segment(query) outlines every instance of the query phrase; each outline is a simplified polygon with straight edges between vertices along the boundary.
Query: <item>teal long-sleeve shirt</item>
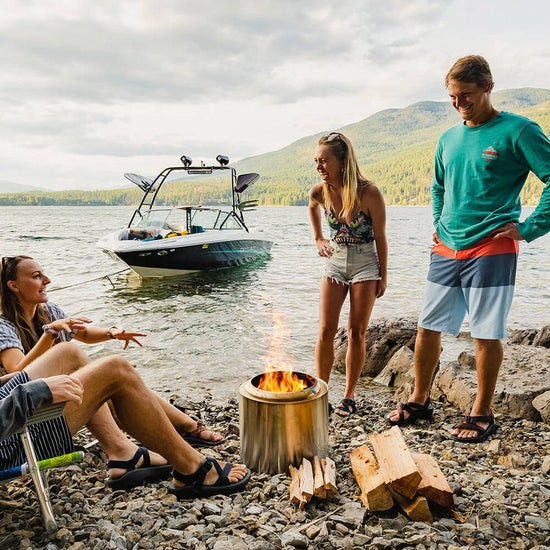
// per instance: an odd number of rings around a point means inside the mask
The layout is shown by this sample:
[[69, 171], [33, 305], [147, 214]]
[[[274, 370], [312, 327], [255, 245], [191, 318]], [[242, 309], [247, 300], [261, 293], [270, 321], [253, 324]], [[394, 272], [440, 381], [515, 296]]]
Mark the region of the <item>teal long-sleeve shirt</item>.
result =
[[447, 130], [440, 138], [436, 149], [434, 175], [432, 185], [432, 205], [435, 229], [443, 243], [453, 250], [463, 250], [472, 246], [487, 236], [493, 230], [507, 222], [518, 222], [521, 211], [520, 194], [530, 170], [546, 184], [536, 210], [523, 222], [518, 224], [518, 231], [528, 243], [550, 231], [550, 142], [536, 123], [524, 117], [501, 111], [497, 116], [482, 125], [469, 127], [462, 123]]

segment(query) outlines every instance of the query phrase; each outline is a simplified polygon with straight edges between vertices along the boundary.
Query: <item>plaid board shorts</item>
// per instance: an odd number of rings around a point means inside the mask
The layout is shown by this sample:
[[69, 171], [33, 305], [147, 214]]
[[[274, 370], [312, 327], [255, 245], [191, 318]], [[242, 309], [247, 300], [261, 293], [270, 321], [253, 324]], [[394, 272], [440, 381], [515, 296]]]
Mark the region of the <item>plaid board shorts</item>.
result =
[[482, 339], [501, 339], [507, 337], [506, 323], [513, 297], [519, 246], [518, 241], [505, 238], [493, 240], [486, 238], [471, 248], [458, 251], [452, 250], [440, 242], [431, 249], [430, 266], [425, 291], [423, 306], [418, 325], [425, 329], [457, 335], [467, 312], [469, 317], [471, 337]]

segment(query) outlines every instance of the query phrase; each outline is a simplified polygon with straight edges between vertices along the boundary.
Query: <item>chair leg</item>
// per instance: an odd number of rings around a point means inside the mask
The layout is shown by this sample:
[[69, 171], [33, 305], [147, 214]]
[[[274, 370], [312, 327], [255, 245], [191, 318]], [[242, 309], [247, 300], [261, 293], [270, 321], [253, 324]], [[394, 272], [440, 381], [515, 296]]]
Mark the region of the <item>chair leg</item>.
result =
[[57, 531], [57, 525], [49, 497], [49, 493], [47, 483], [38, 467], [38, 463], [35, 452], [28, 429], [26, 428], [20, 434], [22, 442], [29, 466], [29, 471], [35, 486], [43, 518], [46, 531], [51, 534]]

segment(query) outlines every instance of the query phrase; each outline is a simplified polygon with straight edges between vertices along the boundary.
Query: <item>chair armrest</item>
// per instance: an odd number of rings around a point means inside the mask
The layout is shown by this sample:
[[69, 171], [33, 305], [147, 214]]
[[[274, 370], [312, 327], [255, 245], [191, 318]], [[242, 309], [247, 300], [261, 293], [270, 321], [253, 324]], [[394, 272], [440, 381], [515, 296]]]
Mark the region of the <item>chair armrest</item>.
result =
[[58, 417], [62, 415], [66, 404], [66, 402], [61, 402], [59, 403], [51, 404], [43, 406], [35, 410], [34, 414], [28, 418], [24, 426], [19, 430], [14, 433], [20, 433], [24, 432], [27, 426], [39, 423], [44, 421], [53, 419]]

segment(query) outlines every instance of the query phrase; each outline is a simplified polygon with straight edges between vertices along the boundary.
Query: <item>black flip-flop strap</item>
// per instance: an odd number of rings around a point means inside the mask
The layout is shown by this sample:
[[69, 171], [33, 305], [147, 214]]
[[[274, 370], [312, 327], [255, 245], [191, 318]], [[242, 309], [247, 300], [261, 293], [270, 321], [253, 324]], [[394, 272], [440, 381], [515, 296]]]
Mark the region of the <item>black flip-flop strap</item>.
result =
[[126, 461], [118, 460], [109, 460], [107, 464], [107, 469], [113, 469], [117, 468], [122, 469], [126, 469], [127, 471], [131, 471], [135, 469], [137, 464], [142, 456], [144, 457], [144, 461], [143, 465], [147, 467], [150, 463], [149, 455], [148, 450], [144, 447], [138, 447], [136, 452], [132, 459]]
[[457, 429], [462, 431], [465, 430], [474, 431], [480, 434], [485, 432], [487, 428], [482, 428], [482, 427], [476, 424], [468, 422], [463, 422], [454, 426], [454, 429]]
[[479, 422], [493, 424], [494, 422], [494, 416], [491, 412], [491, 414], [487, 416], [465, 416], [464, 418], [464, 422], [469, 423], [477, 423]]
[[212, 463], [207, 458], [196, 471], [192, 474], [185, 475], [181, 473], [174, 469], [173, 470], [172, 474], [175, 479], [187, 485], [202, 486], [204, 482], [206, 476], [212, 467]]

